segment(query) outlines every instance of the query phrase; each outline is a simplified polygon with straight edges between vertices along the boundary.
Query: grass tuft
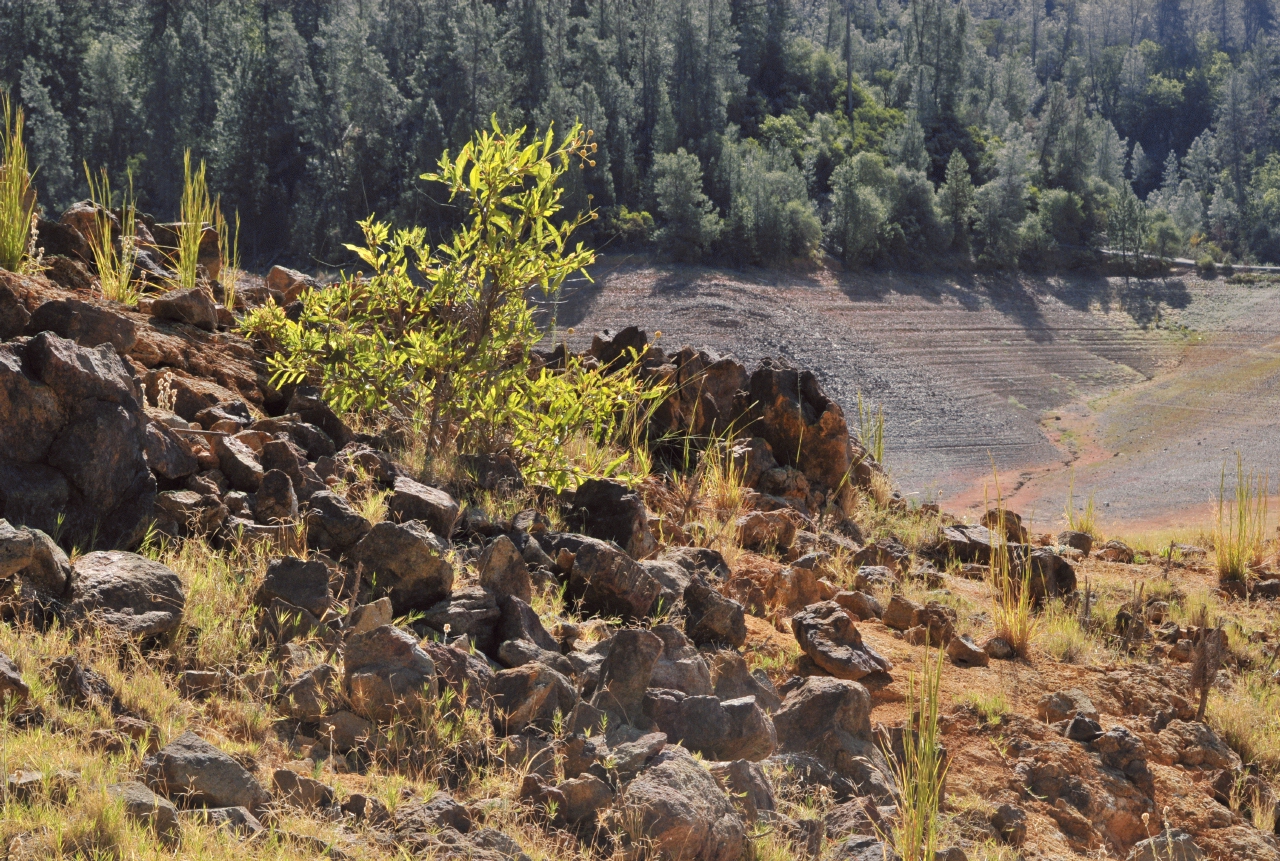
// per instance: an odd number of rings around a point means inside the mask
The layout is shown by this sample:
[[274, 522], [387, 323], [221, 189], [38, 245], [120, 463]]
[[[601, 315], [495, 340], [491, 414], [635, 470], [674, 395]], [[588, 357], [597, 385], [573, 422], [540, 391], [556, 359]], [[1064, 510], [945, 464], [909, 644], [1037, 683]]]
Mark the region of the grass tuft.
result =
[[1241, 456], [1237, 453], [1237, 471], [1234, 499], [1228, 498], [1225, 492], [1225, 465], [1221, 473], [1214, 538], [1219, 579], [1224, 582], [1247, 582], [1252, 575], [1251, 568], [1262, 563], [1268, 513], [1269, 476], [1258, 475], [1251, 469], [1246, 476]]
[[1208, 722], [1239, 755], [1246, 764], [1252, 764], [1268, 774], [1280, 774], [1280, 688], [1272, 680], [1267, 670], [1244, 672], [1228, 690], [1212, 689], [1208, 705]]
[[128, 176], [128, 190], [120, 199], [118, 237], [113, 237], [116, 227], [113, 212], [116, 202], [107, 171], [104, 167], [96, 180], [86, 163], [84, 167], [91, 200], [96, 206], [94, 231], [88, 238], [103, 295], [108, 299], [130, 305], [136, 305], [141, 294], [133, 277], [135, 259], [137, 255], [136, 236], [136, 206], [133, 193], [131, 171]]
[[24, 262], [29, 256], [35, 208], [35, 197], [27, 150], [23, 138], [25, 118], [22, 107], [14, 107], [7, 92], [0, 94], [0, 113], [3, 117], [3, 123], [0, 127], [0, 268], [22, 273]]
[[960, 700], [960, 704], [972, 710], [978, 717], [981, 723], [986, 726], [995, 726], [1000, 724], [1011, 711], [1010, 703], [1002, 692], [986, 692], [975, 690], [967, 690]]
[[1073, 531], [1087, 534], [1096, 539], [1100, 538], [1096, 522], [1096, 515], [1094, 495], [1090, 494], [1081, 511], [1077, 512], [1074, 501], [1074, 467], [1070, 474], [1068, 494], [1064, 511], [1069, 528]]
[[907, 685], [906, 708], [909, 717], [903, 728], [903, 757], [899, 761], [889, 749], [885, 754], [893, 765], [899, 791], [897, 798], [898, 816], [891, 833], [893, 845], [902, 861], [934, 861], [939, 839], [939, 814], [947, 765], [943, 755], [939, 722], [939, 703], [944, 650], [938, 649], [933, 656], [926, 655], [922, 663], [922, 672], [910, 674]]

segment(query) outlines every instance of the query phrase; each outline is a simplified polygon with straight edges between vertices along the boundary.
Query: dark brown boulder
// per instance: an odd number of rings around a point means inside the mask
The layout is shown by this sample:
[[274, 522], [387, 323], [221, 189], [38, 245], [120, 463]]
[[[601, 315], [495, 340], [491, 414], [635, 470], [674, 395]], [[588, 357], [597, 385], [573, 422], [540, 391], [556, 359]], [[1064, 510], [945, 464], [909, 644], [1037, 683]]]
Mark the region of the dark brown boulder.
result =
[[836, 602], [828, 601], [811, 605], [792, 617], [792, 630], [802, 650], [822, 670], [836, 677], [855, 681], [873, 673], [892, 671], [892, 663], [864, 644], [853, 619]]

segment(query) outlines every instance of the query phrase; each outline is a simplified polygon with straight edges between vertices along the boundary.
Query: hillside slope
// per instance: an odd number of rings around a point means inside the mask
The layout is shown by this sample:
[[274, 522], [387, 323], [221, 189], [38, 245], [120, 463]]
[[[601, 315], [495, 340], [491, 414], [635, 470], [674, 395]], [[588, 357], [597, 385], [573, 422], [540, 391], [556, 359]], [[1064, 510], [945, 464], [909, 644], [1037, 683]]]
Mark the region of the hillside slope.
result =
[[1280, 290], [1203, 280], [1188, 274], [1147, 282], [1089, 276], [975, 276], [947, 274], [770, 273], [655, 266], [633, 260], [606, 259], [595, 268], [594, 283], [578, 282], [558, 306], [559, 333], [573, 346], [584, 346], [596, 330], [636, 323], [662, 331], [669, 343], [704, 343], [749, 362], [772, 355], [812, 369], [853, 417], [859, 393], [885, 409], [887, 462], [903, 489], [922, 501], [940, 497], [951, 511], [982, 507], [994, 462], [1001, 474], [1002, 491], [1033, 520], [1051, 529], [1060, 517], [1072, 463], [1076, 465], [1076, 497], [1096, 492], [1104, 519], [1115, 524], [1195, 517], [1216, 487], [1220, 466], [1238, 450], [1248, 464], [1280, 463]]

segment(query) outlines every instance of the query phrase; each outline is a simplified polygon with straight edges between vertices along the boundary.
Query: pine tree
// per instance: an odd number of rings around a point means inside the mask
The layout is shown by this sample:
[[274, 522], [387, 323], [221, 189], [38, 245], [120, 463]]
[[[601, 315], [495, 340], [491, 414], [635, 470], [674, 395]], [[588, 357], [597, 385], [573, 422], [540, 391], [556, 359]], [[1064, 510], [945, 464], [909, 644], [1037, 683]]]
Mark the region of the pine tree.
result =
[[722, 223], [702, 189], [703, 177], [702, 168], [697, 156], [680, 148], [675, 153], [658, 155], [654, 161], [653, 182], [658, 214], [664, 223], [656, 237], [659, 245], [679, 262], [695, 262], [700, 260], [720, 235]]
[[945, 182], [941, 190], [939, 203], [942, 214], [952, 230], [951, 250], [960, 253], [968, 253], [970, 224], [975, 212], [975, 193], [968, 165], [958, 149], [953, 151], [948, 163]]

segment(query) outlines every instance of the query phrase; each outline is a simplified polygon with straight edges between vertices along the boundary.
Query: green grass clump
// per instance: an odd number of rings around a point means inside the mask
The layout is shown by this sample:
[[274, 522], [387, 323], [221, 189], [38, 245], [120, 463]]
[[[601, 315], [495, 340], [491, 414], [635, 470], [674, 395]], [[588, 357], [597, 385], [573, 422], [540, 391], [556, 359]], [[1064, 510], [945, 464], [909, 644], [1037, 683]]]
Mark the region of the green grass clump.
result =
[[115, 227], [113, 213], [116, 201], [106, 169], [102, 169], [97, 180], [85, 164], [85, 172], [91, 200], [95, 205], [95, 230], [88, 238], [103, 295], [108, 299], [130, 305], [136, 305], [141, 294], [133, 277], [134, 263], [137, 256], [136, 237], [136, 206], [133, 195], [132, 174], [129, 174], [129, 188], [119, 201], [119, 237], [113, 238]]
[[1253, 764], [1267, 774], [1280, 775], [1280, 688], [1271, 679], [1267, 669], [1243, 673], [1228, 690], [1212, 690], [1209, 697], [1208, 722], [1241, 757], [1248, 764]]
[[1041, 648], [1055, 660], [1064, 663], [1080, 663], [1090, 652], [1093, 644], [1089, 634], [1084, 629], [1077, 614], [1058, 599], [1047, 606], [1041, 620], [1037, 641]]
[[975, 690], [968, 690], [961, 698], [960, 703], [974, 712], [978, 717], [983, 725], [992, 726], [998, 725], [1011, 710], [1008, 700], [1002, 692], [986, 692]]
[[212, 224], [216, 219], [217, 205], [210, 197], [206, 177], [206, 166], [202, 160], [197, 170], [192, 169], [190, 150], [184, 153], [184, 183], [180, 206], [180, 223], [178, 227], [178, 244], [174, 257], [175, 269], [177, 276], [177, 286], [181, 288], [194, 288], [197, 283], [197, 268], [201, 241], [206, 224]]
[[25, 120], [22, 108], [13, 106], [7, 93], [0, 93], [0, 112], [3, 116], [3, 123], [0, 127], [0, 268], [21, 273], [30, 248], [35, 206], [35, 197], [28, 160], [28, 154], [23, 138]]

